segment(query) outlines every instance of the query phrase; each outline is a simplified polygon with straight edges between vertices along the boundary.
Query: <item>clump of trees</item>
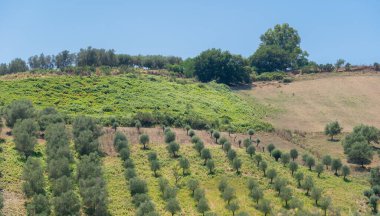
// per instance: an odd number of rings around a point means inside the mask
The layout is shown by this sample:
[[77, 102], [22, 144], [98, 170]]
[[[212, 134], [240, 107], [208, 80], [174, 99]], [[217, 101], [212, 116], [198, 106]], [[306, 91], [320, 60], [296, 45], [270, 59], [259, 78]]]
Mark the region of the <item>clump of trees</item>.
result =
[[344, 151], [348, 158], [348, 161], [357, 164], [361, 165], [363, 168], [365, 164], [371, 163], [373, 156], [373, 152], [372, 143], [379, 143], [380, 131], [376, 128], [372, 126], [362, 125], [354, 127], [353, 132], [348, 135], [344, 138], [343, 143]]
[[194, 75], [202, 82], [208, 82], [214, 80], [220, 83], [228, 84], [245, 83], [250, 81], [249, 75], [250, 71], [248, 67], [246, 67], [244, 59], [239, 55], [234, 55], [227, 51], [223, 51], [219, 49], [210, 49], [202, 52], [201, 54], [194, 58]]
[[267, 30], [260, 38], [261, 39], [261, 43], [259, 47], [253, 55], [249, 59], [250, 63], [259, 73], [263, 72], [280, 71], [284, 71], [290, 69], [297, 69], [306, 65], [307, 65], [308, 61], [307, 59], [308, 53], [302, 50], [300, 46], [301, 39], [297, 31], [286, 23], [281, 25], [277, 25], [272, 29]]

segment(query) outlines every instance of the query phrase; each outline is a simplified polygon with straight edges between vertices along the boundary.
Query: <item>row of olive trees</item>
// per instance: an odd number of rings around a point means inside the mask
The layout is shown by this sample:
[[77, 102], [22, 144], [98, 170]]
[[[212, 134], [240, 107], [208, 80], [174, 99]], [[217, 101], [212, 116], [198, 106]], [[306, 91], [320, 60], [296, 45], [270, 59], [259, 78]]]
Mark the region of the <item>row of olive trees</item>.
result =
[[371, 188], [364, 191], [363, 193], [365, 197], [367, 197], [369, 202], [368, 203], [371, 207], [373, 211], [373, 213], [377, 214], [378, 212], [378, 202], [380, 199], [380, 168], [378, 167], [374, 168], [372, 168], [370, 174], [370, 180]]
[[205, 196], [205, 189], [201, 188], [200, 185], [199, 181], [196, 179], [189, 179], [187, 183], [189, 190], [191, 190], [193, 199], [197, 202], [196, 207], [197, 205], [197, 211], [203, 215], [210, 210], [210, 209], [207, 198]]
[[[137, 209], [136, 214], [137, 216], [150, 215], [158, 215], [155, 209], [155, 206], [148, 194], [148, 189], [147, 184], [144, 180], [139, 178], [137, 175], [134, 162], [130, 156], [130, 148], [127, 137], [121, 132], [116, 132], [114, 139], [114, 146], [116, 150], [119, 154], [119, 157], [122, 159], [125, 170], [125, 177], [129, 184], [129, 188], [131, 195], [133, 199], [133, 203]], [[154, 154], [148, 156], [150, 160], [156, 160], [158, 155]]]
[[79, 116], [74, 120], [72, 128], [75, 147], [76, 151], [80, 155], [79, 162], [77, 165], [77, 180], [79, 184], [79, 191], [82, 198], [84, 211], [89, 215], [109, 215], [108, 208], [108, 198], [105, 181], [103, 176], [102, 165], [100, 157], [99, 143], [98, 139], [101, 134], [101, 130], [95, 121], [95, 120], [89, 117]]
[[51, 183], [51, 192], [53, 198], [54, 214], [58, 216], [71, 215], [78, 215], [80, 212], [80, 201], [78, 195], [74, 191], [73, 172], [70, 165], [74, 162], [73, 157], [70, 151], [69, 140], [65, 125], [62, 122], [48, 125], [45, 133], [46, 143], [47, 167], [49, 179]]

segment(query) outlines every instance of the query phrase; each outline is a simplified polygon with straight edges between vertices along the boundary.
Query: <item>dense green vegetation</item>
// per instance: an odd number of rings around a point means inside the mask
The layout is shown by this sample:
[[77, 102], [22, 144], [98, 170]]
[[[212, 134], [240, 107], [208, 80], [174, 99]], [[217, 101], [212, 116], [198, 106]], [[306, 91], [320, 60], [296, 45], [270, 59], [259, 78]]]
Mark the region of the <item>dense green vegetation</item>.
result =
[[26, 98], [32, 101], [39, 108], [44, 108], [52, 106], [66, 115], [69, 124], [73, 116], [80, 114], [90, 115], [99, 119], [105, 125], [111, 125], [116, 119], [120, 126], [133, 126], [137, 118], [144, 126], [151, 126], [158, 124], [181, 127], [188, 124], [195, 128], [207, 128], [207, 125], [225, 130], [231, 126], [241, 131], [251, 127], [260, 130], [270, 130], [271, 126], [261, 120], [268, 112], [264, 106], [249, 104], [235, 95], [225, 86], [213, 83], [209, 84], [200, 84], [185, 80], [170, 81], [166, 78], [157, 76], [128, 74], [117, 76], [103, 77], [56, 76], [41, 78], [33, 78], [5, 80], [0, 80], [0, 106], [7, 106], [13, 99]]

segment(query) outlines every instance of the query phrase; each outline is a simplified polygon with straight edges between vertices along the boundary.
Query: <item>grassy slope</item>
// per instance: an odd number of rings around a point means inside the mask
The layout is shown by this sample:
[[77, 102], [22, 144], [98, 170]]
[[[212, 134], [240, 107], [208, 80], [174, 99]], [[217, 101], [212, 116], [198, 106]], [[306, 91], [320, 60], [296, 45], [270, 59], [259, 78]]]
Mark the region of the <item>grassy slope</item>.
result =
[[317, 77], [312, 77], [307, 80], [296, 81], [289, 84], [269, 83], [258, 83], [256, 88], [236, 91], [245, 99], [250, 99], [258, 103], [265, 104], [278, 112], [271, 112], [269, 121], [277, 128], [294, 129], [311, 132], [323, 131], [326, 123], [336, 120], [340, 122], [343, 127], [344, 131], [350, 131], [355, 126], [362, 123], [380, 127], [380, 116], [378, 110], [380, 99], [378, 95], [380, 88], [378, 84], [380, 80], [379, 74], [362, 74], [354, 73], [350, 76], [327, 75], [321, 78]]
[[[204, 84], [194, 83], [188, 80], [180, 79], [176, 82], [169, 81], [169, 78], [149, 75], [130, 75], [92, 77], [66, 76], [53, 76], [34, 78], [0, 80], [0, 105], [5, 105], [18, 98], [26, 98], [32, 100], [38, 108], [54, 106], [59, 110], [70, 115], [82, 114], [91, 115], [96, 117], [115, 116], [122, 116], [129, 117], [135, 113], [140, 111], [151, 112], [155, 110], [178, 117], [190, 112], [210, 122], [226, 116], [230, 117], [233, 124], [237, 125], [254, 126], [261, 126], [264, 124], [259, 120], [267, 114], [264, 106], [256, 104], [250, 106], [224, 86], [215, 84]], [[265, 126], [269, 127], [266, 123]]]
[[[26, 161], [24, 156], [20, 155], [15, 148], [15, 143], [8, 138], [6, 143], [2, 144], [3, 151], [0, 155], [5, 159], [1, 161], [0, 166], [0, 170], [2, 170], [3, 176], [0, 182], [0, 188], [4, 189], [5, 193], [9, 196], [5, 197], [4, 215], [26, 215], [25, 205], [24, 207], [25, 198], [24, 194], [22, 190], [22, 179], [23, 167]], [[35, 151], [35, 155], [41, 159], [42, 166], [46, 167], [45, 161], [44, 154], [45, 145], [40, 143], [36, 145]], [[47, 175], [45, 175], [46, 181], [47, 184]]]
[[[256, 179], [260, 183], [260, 187], [265, 190], [264, 197], [272, 201], [274, 212], [284, 210], [282, 201], [269, 183], [268, 179], [263, 177], [262, 173], [256, 166], [250, 157], [245, 153], [244, 149], [237, 149], [239, 155], [243, 161], [242, 173], [239, 177], [232, 169], [224, 153], [219, 146], [210, 146], [211, 151], [216, 164], [216, 171], [214, 175], [207, 175], [207, 169], [203, 166], [203, 162], [192, 147], [188, 145], [181, 145], [180, 155], [187, 157], [191, 163], [191, 175], [187, 176], [180, 180], [179, 189], [177, 197], [180, 203], [182, 210], [182, 215], [197, 215], [195, 201], [191, 198], [191, 193], [187, 188], [186, 183], [188, 179], [193, 178], [200, 180], [201, 187], [206, 189], [206, 197], [208, 198], [211, 210], [219, 215], [227, 215], [231, 213], [225, 208], [225, 204], [218, 189], [218, 183], [223, 176], [227, 176], [232, 186], [236, 189], [241, 211], [246, 211], [254, 215], [262, 215], [255, 207], [255, 203], [249, 196], [246, 187], [247, 178], [250, 176]], [[322, 174], [321, 178], [317, 178], [317, 174], [314, 171], [310, 172], [306, 168], [301, 166], [301, 170], [307, 175], [312, 175], [317, 186], [323, 188], [324, 194], [332, 197], [333, 201], [333, 206], [342, 210], [343, 216], [356, 209], [361, 209], [363, 213], [368, 211], [367, 207], [364, 202], [362, 191], [368, 187], [367, 180], [351, 177], [349, 182], [343, 181], [342, 177], [336, 177], [329, 172]], [[158, 211], [163, 215], [169, 215], [165, 210], [165, 202], [162, 198], [158, 186], [158, 178], [154, 177], [147, 159], [147, 155], [149, 151], [144, 151], [137, 145], [132, 145], [132, 156], [139, 176], [148, 182], [149, 194], [156, 205]], [[314, 201], [309, 197], [305, 196], [305, 191], [298, 188], [296, 181], [292, 178], [288, 169], [283, 167], [280, 163], [276, 162], [267, 154], [263, 154], [264, 159], [268, 162], [268, 167], [272, 167], [276, 169], [281, 177], [288, 179], [294, 195], [303, 201], [305, 208], [317, 210], [314, 205]], [[178, 159], [174, 159], [169, 156], [164, 144], [159, 144], [155, 145], [151, 145], [151, 151], [156, 151], [161, 162], [162, 167], [159, 173], [170, 181], [170, 184], [174, 185], [174, 178], [172, 174], [172, 167], [178, 163]], [[111, 197], [126, 196], [124, 189], [118, 190], [109, 190]], [[105, 165], [105, 173], [116, 172], [118, 166], [109, 166]], [[125, 200], [118, 199], [111, 205], [116, 206], [125, 206]], [[132, 207], [127, 212], [132, 215], [134, 211]], [[108, 187], [112, 182], [107, 182]]]

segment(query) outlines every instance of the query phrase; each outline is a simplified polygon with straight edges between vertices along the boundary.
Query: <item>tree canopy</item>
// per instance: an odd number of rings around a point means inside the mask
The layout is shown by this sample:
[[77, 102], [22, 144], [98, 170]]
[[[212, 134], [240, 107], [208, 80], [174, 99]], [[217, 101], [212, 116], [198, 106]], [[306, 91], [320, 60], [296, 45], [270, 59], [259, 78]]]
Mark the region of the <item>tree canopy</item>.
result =
[[249, 82], [249, 70], [245, 67], [245, 63], [243, 58], [239, 55], [234, 55], [227, 51], [223, 51], [219, 49], [210, 49], [203, 52], [194, 59], [194, 68], [195, 76], [202, 82], [208, 82], [214, 80], [217, 82], [227, 84], [232, 84]]

